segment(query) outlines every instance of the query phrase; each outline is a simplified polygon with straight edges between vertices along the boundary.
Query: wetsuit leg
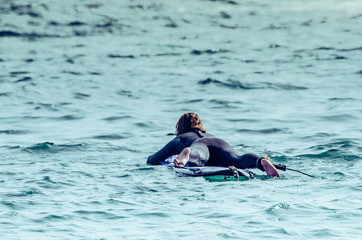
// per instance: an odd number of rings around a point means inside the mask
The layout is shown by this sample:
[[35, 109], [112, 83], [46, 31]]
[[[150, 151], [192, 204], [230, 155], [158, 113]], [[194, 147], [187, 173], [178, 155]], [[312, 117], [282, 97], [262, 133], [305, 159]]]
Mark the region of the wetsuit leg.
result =
[[249, 153], [247, 154], [246, 154], [239, 156], [238, 157], [237, 163], [234, 165], [235, 167], [244, 169], [247, 168], [258, 168], [262, 170], [263, 170], [260, 163], [261, 157], [258, 156], [254, 154]]
[[[233, 166], [244, 169], [247, 168], [260, 168], [259, 163], [261, 158], [254, 154], [247, 154], [239, 156], [233, 147], [223, 140], [218, 138], [202, 138], [195, 141], [191, 146], [191, 156], [194, 151], [194, 155], [189, 160], [193, 159], [192, 163], [199, 166], [205, 165], [206, 166], [222, 166], [224, 167]], [[201, 157], [199, 162], [197, 161], [198, 153]]]
[[191, 150], [190, 154], [190, 158], [187, 164], [187, 166], [203, 166], [209, 159], [210, 155], [209, 150], [207, 145], [203, 143], [199, 143], [195, 142], [197, 143], [193, 143], [190, 148]]

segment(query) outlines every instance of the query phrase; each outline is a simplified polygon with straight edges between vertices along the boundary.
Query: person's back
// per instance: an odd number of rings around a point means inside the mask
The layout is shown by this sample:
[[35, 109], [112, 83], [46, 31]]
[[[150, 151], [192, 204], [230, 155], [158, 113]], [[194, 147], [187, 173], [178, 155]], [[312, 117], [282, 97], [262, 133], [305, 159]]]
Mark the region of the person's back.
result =
[[196, 131], [192, 131], [180, 134], [173, 139], [161, 149], [159, 151], [152, 155], [148, 157], [147, 162], [148, 164], [157, 165], [158, 165], [163, 161], [169, 157], [173, 155], [178, 155], [184, 148], [189, 147], [191, 146], [193, 142], [200, 138], [210, 138], [214, 137], [213, 135], [205, 133], [200, 132], [202, 131], [194, 130]]
[[158, 165], [167, 158], [173, 155], [177, 155], [182, 152], [183, 149], [191, 146], [193, 142], [200, 138], [207, 137], [214, 137], [213, 135], [207, 134], [203, 127], [201, 120], [197, 114], [193, 113], [186, 113], [181, 116], [176, 125], [176, 129], [175, 133], [176, 137], [173, 139], [160, 150], [154, 154], [148, 157], [147, 164]]

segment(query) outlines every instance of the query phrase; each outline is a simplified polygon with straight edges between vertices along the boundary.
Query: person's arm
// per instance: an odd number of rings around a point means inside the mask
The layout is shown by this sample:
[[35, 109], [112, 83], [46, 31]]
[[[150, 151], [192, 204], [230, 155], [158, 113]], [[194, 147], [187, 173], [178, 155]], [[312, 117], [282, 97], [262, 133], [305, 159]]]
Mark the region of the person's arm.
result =
[[178, 154], [185, 148], [185, 145], [181, 142], [179, 137], [177, 137], [175, 138], [167, 144], [160, 150], [154, 154], [148, 157], [147, 162], [148, 164], [157, 165], [158, 165], [163, 161], [170, 156]]

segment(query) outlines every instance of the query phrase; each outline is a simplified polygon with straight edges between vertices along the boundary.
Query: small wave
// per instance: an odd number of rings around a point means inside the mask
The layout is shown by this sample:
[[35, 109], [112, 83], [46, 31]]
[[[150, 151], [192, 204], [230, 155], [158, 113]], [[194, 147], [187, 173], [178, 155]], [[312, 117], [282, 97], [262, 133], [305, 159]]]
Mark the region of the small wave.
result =
[[21, 34], [16, 32], [10, 31], [0, 31], [0, 37], [20, 37], [21, 35]]
[[[330, 98], [327, 100], [332, 101], [353, 101], [357, 99], [353, 98]], [[362, 75], [362, 70], [361, 73]]]
[[342, 114], [338, 115], [326, 116], [320, 117], [324, 120], [336, 122], [344, 122], [348, 121], [352, 119], [355, 120], [353, 119], [358, 119], [358, 118], [352, 115], [348, 114]]
[[233, 5], [237, 5], [239, 4], [235, 1], [231, 0], [207, 0], [209, 1], [216, 2], [220, 2], [229, 4]]
[[116, 92], [117, 95], [130, 97], [134, 97], [132, 93], [130, 92], [132, 91], [124, 90], [120, 90]]
[[236, 24], [231, 26], [232, 25], [221, 24], [217, 25], [222, 28], [231, 29], [235, 29], [242, 28], [244, 27], [240, 27], [240, 26]]
[[31, 33], [23, 33], [11, 31], [6, 31], [0, 31], [0, 37], [21, 37], [30, 39], [43, 38], [57, 38], [61, 37], [60, 35], [52, 34], [46, 34], [33, 32]]
[[348, 139], [350, 138], [344, 139], [345, 138], [341, 139], [337, 139], [329, 143], [316, 145], [309, 148], [309, 150], [317, 151], [319, 153], [302, 155], [300, 156], [311, 158], [327, 158], [340, 160], [353, 161], [361, 159], [360, 155], [355, 154], [361, 151], [361, 148], [359, 144], [357, 139]]
[[278, 153], [268, 153], [268, 154], [273, 161], [278, 163], [281, 162], [285, 162], [292, 159], [291, 157]]
[[210, 54], [214, 54], [227, 53], [231, 51], [223, 49], [216, 50], [210, 49], [206, 49], [208, 50], [192, 50], [190, 54], [195, 55]]
[[290, 206], [291, 205], [285, 202], [283, 202], [275, 205], [274, 205], [266, 210], [268, 214], [276, 215], [281, 210], [287, 210], [291, 208]]
[[46, 221], [46, 222], [49, 221], [66, 220], [68, 220], [73, 218], [72, 216], [68, 215], [61, 215], [52, 214], [45, 216], [41, 222]]
[[91, 97], [91, 95], [82, 93], [75, 93], [74, 96], [74, 98], [79, 99], [83, 99]]
[[171, 22], [167, 24], [166, 23], [165, 27], [174, 28], [178, 28], [179, 27], [178, 24], [174, 23], [176, 22]]
[[342, 178], [345, 178], [347, 176], [342, 172], [337, 171], [333, 173], [334, 176]]
[[72, 115], [64, 115], [64, 116], [53, 118], [54, 119], [64, 121], [78, 120], [83, 118], [83, 117]]
[[[97, 22], [93, 23], [91, 22], [87, 22], [87, 23], [79, 21], [75, 21], [64, 23], [60, 23], [56, 21], [48, 21], [48, 26], [52, 28], [67, 27], [73, 29], [72, 33], [67, 33], [72, 35], [73, 36], [77, 36], [82, 37], [89, 36], [97, 34], [101, 34], [106, 32], [108, 33], [112, 33], [117, 30], [121, 30], [124, 27], [131, 27], [121, 24], [117, 23], [117, 20], [113, 19], [109, 20], [107, 18], [107, 21], [103, 22], [102, 21], [104, 20], [100, 20], [101, 23]], [[69, 35], [63, 35], [63, 37], [69, 37]]]
[[335, 50], [335, 48], [331, 47], [320, 47], [313, 50], [322, 50], [326, 51], [331, 50]]
[[39, 143], [29, 147], [24, 148], [23, 150], [30, 153], [56, 153], [64, 151], [72, 151], [82, 149], [84, 146], [84, 144], [63, 144], [57, 145], [51, 142], [42, 142], [44, 143]]
[[[4, 200], [0, 201], [0, 204], [7, 207], [8, 208], [14, 210], [19, 210], [24, 208], [22, 207], [15, 201], [2, 201]], [[6, 196], [11, 198], [14, 196]], [[2, 214], [4, 213], [2, 210]]]
[[289, 29], [289, 27], [288, 27], [284, 24], [280, 25], [280, 26], [272, 24], [271, 24], [267, 27], [263, 29], [266, 30], [282, 30]]
[[10, 13], [14, 13], [18, 15], [27, 15], [33, 18], [42, 18], [42, 15], [38, 12], [34, 10], [32, 5], [30, 4], [23, 5], [19, 4], [15, 4], [13, 3], [6, 7], [2, 6], [1, 10], [0, 8], [0, 13], [4, 13], [8, 14]]
[[352, 148], [358, 146], [358, 143], [353, 139], [336, 139], [336, 141], [324, 144], [320, 144], [315, 146], [310, 147], [309, 149], [318, 150], [322, 150], [331, 148], [346, 149]]
[[19, 75], [29, 74], [31, 72], [23, 71], [14, 71], [9, 73], [11, 74], [10, 75], [13, 77]]
[[80, 76], [84, 74], [80, 72], [70, 71], [62, 71], [62, 73], [71, 74], [71, 75]]
[[67, 63], [74, 64], [76, 59], [86, 56], [83, 54], [78, 54], [74, 56], [69, 57], [71, 56], [65, 56], [66, 60]]
[[345, 49], [338, 49], [331, 47], [318, 47], [320, 48], [310, 49], [305, 49], [295, 50], [296, 53], [306, 52], [317, 51], [334, 51], [332, 50], [339, 52], [345, 52], [358, 51], [362, 51], [362, 47], [351, 48]]
[[99, 3], [95, 4], [85, 4], [85, 6], [89, 9], [97, 9], [101, 7], [102, 6], [104, 5], [102, 4], [97, 4]]
[[30, 102], [25, 103], [29, 105], [33, 105], [35, 106], [34, 108], [35, 110], [44, 109], [51, 111], [59, 111], [60, 107], [72, 104], [70, 103], [66, 103], [66, 102], [54, 104], [52, 103], [46, 103]]
[[116, 178], [125, 178], [132, 177], [132, 175], [128, 174], [120, 174], [118, 175], [113, 176]]
[[204, 101], [204, 99], [191, 99], [189, 100], [185, 100], [179, 102], [181, 103], [189, 104], [198, 103]]
[[145, 213], [140, 213], [134, 215], [144, 218], [168, 218], [172, 217], [172, 214], [171, 213], [159, 212], [143, 212]]
[[260, 122], [260, 120], [256, 119], [252, 119], [252, 118], [250, 119], [242, 118], [239, 118], [235, 119], [226, 119], [226, 121], [233, 122], [250, 122], [254, 123], [256, 122]]
[[342, 49], [337, 50], [343, 52], [358, 51], [362, 51], [362, 47], [357, 47], [357, 48], [343, 49]]
[[25, 197], [35, 195], [40, 195], [44, 194], [39, 190], [35, 189], [31, 190], [21, 191], [20, 192], [14, 193], [9, 193], [5, 194], [5, 196], [10, 198], [19, 197]]
[[153, 166], [150, 166], [146, 167], [139, 167], [128, 170], [131, 172], [146, 171], [154, 171], [154, 167]]
[[11, 150], [13, 149], [17, 149], [22, 148], [18, 145], [13, 145], [15, 146], [2, 146], [0, 147], [4, 147]]
[[103, 74], [99, 72], [98, 72], [90, 72], [88, 73], [92, 75], [99, 76]]
[[45, 142], [43, 143], [39, 143], [33, 146], [26, 148], [25, 149], [25, 150], [36, 151], [42, 151], [51, 149], [55, 144], [50, 142]]
[[[270, 43], [269, 48], [281, 48], [282, 46], [278, 44], [274, 43], [272, 44], [271, 45]], [[279, 60], [277, 60], [281, 62], [283, 61]]]
[[78, 211], [74, 211], [73, 214], [80, 215], [87, 219], [89, 218], [100, 217], [107, 219], [122, 219], [127, 217], [120, 215], [118, 215], [104, 211], [99, 211], [81, 210], [76, 210]]
[[354, 161], [359, 160], [362, 158], [360, 156], [344, 151], [333, 148], [326, 151], [324, 151], [320, 153], [311, 154], [307, 154], [297, 155], [296, 157], [310, 158], [313, 159], [333, 159], [337, 160]]
[[111, 121], [116, 121], [126, 119], [132, 118], [131, 117], [127, 115], [128, 116], [113, 116], [105, 118], [102, 120], [113, 122]]
[[180, 56], [183, 54], [179, 53], [160, 53], [162, 54], [157, 54], [153, 56], [159, 57], [166, 56]]
[[224, 11], [221, 11], [220, 14], [221, 18], [226, 19], [231, 19], [232, 18], [231, 15]]
[[246, 129], [240, 129], [236, 131], [239, 132], [246, 133], [250, 133], [267, 134], [272, 134], [280, 132], [287, 132], [287, 129], [271, 128], [267, 129], [256, 130]]
[[65, 25], [70, 26], [79, 26], [88, 25], [86, 23], [78, 21], [75, 21], [71, 22]]
[[92, 137], [95, 139], [104, 140], [114, 140], [125, 139], [126, 137], [116, 134], [111, 134], [107, 135], [100, 135]]
[[114, 23], [111, 21], [106, 22], [101, 24], [96, 24], [95, 27], [100, 28], [106, 28], [114, 26]]
[[325, 139], [326, 138], [335, 136], [335, 134], [330, 133], [318, 132], [320, 133], [315, 133], [315, 134], [303, 137], [301, 138], [303, 139], [310, 140], [310, 139], [314, 140], [316, 138], [321, 138]]
[[134, 124], [134, 125], [141, 128], [152, 128], [153, 125], [149, 123], [139, 122], [137, 123]]
[[217, 100], [214, 99], [209, 101], [209, 102], [218, 105], [218, 106], [214, 108], [229, 108], [233, 107], [232, 104], [236, 104], [237, 105], [242, 104], [242, 102], [238, 101], [235, 102], [223, 100]]
[[107, 57], [112, 58], [127, 58], [132, 59], [137, 58], [133, 55], [124, 55], [112, 54], [108, 54]]
[[316, 57], [316, 60], [319, 61], [327, 61], [340, 60], [344, 60], [349, 58], [343, 56], [337, 55], [332, 55], [332, 57], [323, 57], [325, 58]]
[[21, 130], [0, 130], [0, 134], [14, 135], [18, 135], [27, 134], [31, 131]]
[[57, 184], [57, 182], [53, 181], [50, 176], [44, 176], [42, 180], [42, 181], [54, 184]]
[[267, 83], [267, 87], [268, 85], [271, 89], [282, 90], [305, 90], [309, 89], [307, 87], [291, 85], [289, 84], [275, 84]]
[[24, 82], [30, 81], [33, 79], [30, 77], [24, 77], [16, 81], [15, 82], [15, 83]]
[[206, 85], [213, 84], [224, 87], [235, 89], [243, 89], [245, 90], [256, 89], [258, 88], [249, 84], [243, 84], [240, 82], [236, 80], [227, 80], [227, 82], [224, 82], [217, 80], [209, 78], [207, 78], [207, 79], [199, 81], [198, 84], [202, 85]]
[[281, 84], [264, 82], [257, 85], [255, 84], [244, 84], [237, 80], [233, 80], [229, 79], [225, 82], [219, 80], [211, 79], [213, 78], [208, 78], [206, 79], [198, 82], [198, 84], [203, 85], [207, 85], [212, 84], [233, 89], [253, 90], [256, 89], [266, 89], [285, 90], [289, 90], [287, 91], [296, 90], [305, 90], [309, 89], [307, 87], [297, 86], [289, 84]]
[[[11, 95], [11, 93], [7, 92], [0, 92], [0, 97], [7, 97]], [[1, 80], [0, 82], [1, 84]]]
[[339, 56], [335, 56], [334, 58], [335, 60], [339, 60], [348, 59], [347, 57], [341, 56], [337, 55]]

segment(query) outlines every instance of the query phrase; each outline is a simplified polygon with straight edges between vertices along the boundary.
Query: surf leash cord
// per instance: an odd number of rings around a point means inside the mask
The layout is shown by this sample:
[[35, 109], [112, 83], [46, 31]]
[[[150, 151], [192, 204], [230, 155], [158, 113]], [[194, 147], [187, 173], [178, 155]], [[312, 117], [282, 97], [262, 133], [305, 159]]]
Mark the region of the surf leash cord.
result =
[[273, 166], [276, 166], [274, 167], [280, 170], [284, 171], [288, 170], [297, 172], [313, 178], [315, 178], [315, 176], [305, 173], [301, 171], [289, 168], [284, 165], [281, 164], [277, 164]]

